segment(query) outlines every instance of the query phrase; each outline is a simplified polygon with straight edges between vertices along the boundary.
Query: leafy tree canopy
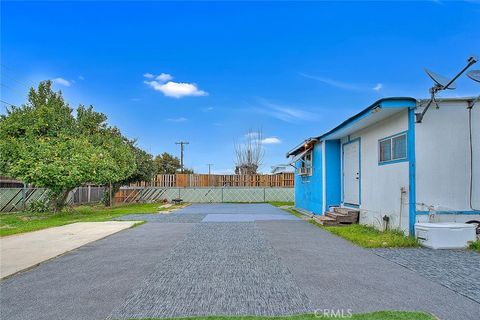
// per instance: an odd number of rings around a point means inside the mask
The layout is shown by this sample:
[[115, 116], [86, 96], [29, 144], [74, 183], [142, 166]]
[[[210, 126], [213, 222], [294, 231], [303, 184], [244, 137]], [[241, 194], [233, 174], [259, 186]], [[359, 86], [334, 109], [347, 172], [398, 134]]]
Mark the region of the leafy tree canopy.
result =
[[12, 107], [7, 110], [7, 114], [0, 117], [0, 173], [39, 187], [46, 187], [59, 197], [62, 204], [70, 190], [84, 183], [91, 182], [99, 185], [123, 180], [129, 177], [135, 172], [137, 165], [133, 144], [123, 137], [118, 129], [107, 125], [107, 118], [104, 114], [94, 111], [92, 106], [86, 107], [80, 105], [77, 109], [77, 116], [72, 115], [72, 110], [64, 100], [61, 93], [52, 90], [50, 81], [40, 82], [37, 90], [31, 89], [28, 96], [28, 102], [20, 107]]
[[154, 160], [156, 165], [158, 175], [159, 174], [173, 174], [177, 172], [180, 168], [180, 161], [179, 159], [166, 152], [156, 156]]
[[130, 144], [131, 149], [135, 156], [136, 170], [127, 178], [122, 181], [121, 180], [121, 184], [128, 184], [133, 182], [144, 181], [148, 181], [152, 180], [152, 179], [155, 174], [157, 170], [156, 163], [155, 163], [152, 155], [141, 149], [135, 145], [135, 141], [131, 141]]

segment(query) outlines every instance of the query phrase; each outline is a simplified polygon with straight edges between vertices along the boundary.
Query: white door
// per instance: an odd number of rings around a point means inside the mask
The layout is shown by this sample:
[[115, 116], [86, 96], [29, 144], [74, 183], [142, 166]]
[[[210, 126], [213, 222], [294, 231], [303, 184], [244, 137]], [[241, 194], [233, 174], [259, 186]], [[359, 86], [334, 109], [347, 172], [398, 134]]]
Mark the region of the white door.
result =
[[360, 141], [356, 140], [348, 143], [343, 146], [343, 174], [344, 198], [343, 202], [346, 204], [359, 205], [360, 203]]

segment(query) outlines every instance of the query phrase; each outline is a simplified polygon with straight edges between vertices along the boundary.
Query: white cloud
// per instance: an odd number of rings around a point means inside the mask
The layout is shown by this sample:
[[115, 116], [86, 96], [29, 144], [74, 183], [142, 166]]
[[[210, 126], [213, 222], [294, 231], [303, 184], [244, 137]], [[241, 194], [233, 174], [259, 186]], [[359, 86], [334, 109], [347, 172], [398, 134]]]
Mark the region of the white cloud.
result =
[[61, 77], [53, 79], [53, 81], [54, 83], [68, 87], [69, 87], [71, 86], [71, 82], [63, 78], [59, 78]]
[[150, 79], [151, 79], [155, 77], [153, 74], [149, 73], [147, 73], [143, 74], [144, 77]]
[[167, 121], [174, 122], [184, 122], [188, 121], [188, 119], [184, 117], [180, 117], [178, 118], [171, 118], [167, 119]]
[[302, 73], [300, 73], [300, 75], [306, 78], [316, 80], [325, 84], [338, 88], [353, 91], [368, 91], [372, 89], [378, 92], [383, 86], [383, 84], [379, 83], [378, 83], [372, 88], [372, 87], [365, 84], [350, 83], [348, 82], [340, 81], [325, 77], [321, 76], [313, 75]]
[[170, 81], [166, 83], [162, 83], [157, 81], [143, 81], [148, 85], [155, 90], [162, 92], [166, 96], [176, 98], [181, 98], [187, 96], [205, 96], [209, 94], [204, 91], [199, 89], [196, 84], [192, 83], [181, 83]]
[[262, 145], [263, 144], [280, 144], [281, 142], [281, 140], [279, 138], [275, 137], [268, 137], [261, 140]]
[[293, 107], [276, 104], [263, 99], [261, 99], [262, 108], [253, 109], [257, 112], [283, 121], [292, 123], [300, 120], [307, 121], [313, 121], [317, 119], [318, 115], [308, 111]]
[[195, 83], [176, 82], [172, 81], [173, 77], [172, 75], [166, 73], [162, 73], [156, 76], [150, 73], [145, 73], [143, 77], [150, 79], [156, 78], [155, 80], [147, 81], [147, 80], [143, 82], [148, 85], [155, 90], [162, 92], [165, 96], [177, 98], [181, 98], [187, 96], [205, 96], [209, 94], [204, 91], [199, 89]]
[[81, 80], [85, 80], [84, 76], [81, 75], [77, 77], [79, 78], [77, 79]]
[[170, 74], [164, 73], [162, 73], [156, 77], [156, 81], [157, 80], [161, 82], [166, 82], [173, 79], [173, 78]]
[[320, 76], [316, 76], [303, 73], [300, 73], [300, 75], [306, 78], [316, 80], [331, 86], [343, 89], [358, 91], [362, 90], [362, 87], [356, 84], [344, 82], [325, 77]]
[[214, 110], [214, 107], [209, 107], [201, 109], [205, 112], [208, 112]]

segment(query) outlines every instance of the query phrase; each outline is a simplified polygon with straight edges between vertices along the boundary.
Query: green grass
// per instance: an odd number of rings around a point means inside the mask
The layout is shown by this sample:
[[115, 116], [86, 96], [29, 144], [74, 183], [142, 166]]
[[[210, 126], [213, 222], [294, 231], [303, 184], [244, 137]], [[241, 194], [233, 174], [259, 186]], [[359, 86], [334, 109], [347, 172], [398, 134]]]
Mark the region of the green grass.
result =
[[[418, 241], [413, 237], [407, 237], [402, 232], [394, 230], [384, 231], [380, 231], [370, 226], [355, 224], [339, 226], [325, 227], [321, 225], [314, 219], [308, 219], [308, 222], [341, 237], [346, 239], [359, 246], [367, 248], [404, 247], [418, 247], [419, 245]], [[291, 208], [282, 209], [302, 219], [306, 219], [306, 216]], [[471, 248], [478, 251], [480, 249]], [[476, 248], [480, 247], [478, 243]]]
[[480, 240], [478, 240], [470, 244], [469, 248], [479, 253], [480, 253]]
[[267, 202], [270, 204], [274, 206], [279, 207], [289, 206], [292, 208], [282, 208], [282, 210], [286, 211], [299, 218], [304, 219], [306, 218], [306, 216], [297, 211], [293, 208], [294, 206], [294, 202], [284, 202], [278, 201], [276, 202]]
[[4, 213], [0, 213], [0, 236], [4, 236], [27, 232], [78, 222], [86, 222], [107, 221], [120, 216], [128, 214], [139, 214], [159, 212], [161, 210], [169, 210], [179, 206], [175, 206], [165, 209], [159, 209], [161, 204], [155, 203], [147, 204], [134, 204], [118, 206], [111, 208], [106, 208], [100, 205], [94, 206], [81, 206], [68, 209], [59, 213], [34, 213], [26, 212]]
[[294, 206], [294, 202], [277, 201], [270, 201], [272, 202], [267, 202], [270, 204], [277, 207], [288, 206], [292, 206], [292, 207]]
[[419, 245], [418, 241], [413, 237], [407, 237], [402, 232], [394, 230], [380, 231], [370, 226], [355, 224], [340, 226], [336, 226], [326, 227], [322, 226], [314, 220], [311, 220], [310, 222], [332, 233], [348, 240], [362, 247], [369, 248], [377, 248], [392, 247], [396, 248], [403, 247], [418, 247]]
[[[218, 316], [177, 318], [183, 320], [304, 320], [327, 319], [343, 319], [366, 320], [432, 320], [437, 319], [433, 316], [425, 313], [419, 312], [391, 311], [383, 311], [361, 314], [354, 314], [350, 317], [346, 310], [345, 312], [344, 310], [343, 317], [334, 315], [325, 317], [318, 314], [309, 314], [290, 316], [264, 317], [258, 316]], [[151, 318], [143, 320], [153, 320], [156, 318]]]

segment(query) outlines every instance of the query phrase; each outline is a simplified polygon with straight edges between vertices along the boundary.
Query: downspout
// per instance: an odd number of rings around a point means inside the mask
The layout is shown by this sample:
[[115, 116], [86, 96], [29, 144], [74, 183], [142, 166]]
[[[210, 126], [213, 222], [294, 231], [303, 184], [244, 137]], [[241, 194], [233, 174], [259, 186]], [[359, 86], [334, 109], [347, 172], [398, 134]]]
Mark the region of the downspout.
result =
[[409, 166], [409, 234], [413, 237], [415, 233], [416, 213], [416, 171], [415, 148], [415, 107], [410, 107], [408, 110], [408, 120], [407, 143], [407, 154]]

